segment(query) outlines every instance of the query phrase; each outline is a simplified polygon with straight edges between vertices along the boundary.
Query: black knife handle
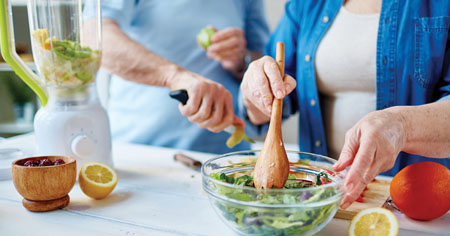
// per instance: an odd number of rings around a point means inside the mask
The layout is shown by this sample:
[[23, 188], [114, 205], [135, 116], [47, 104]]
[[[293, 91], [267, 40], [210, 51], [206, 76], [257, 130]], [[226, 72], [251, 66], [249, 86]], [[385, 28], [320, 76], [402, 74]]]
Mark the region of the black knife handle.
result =
[[170, 97], [177, 100], [183, 104], [184, 105], [186, 104], [189, 98], [187, 91], [183, 89], [179, 90], [171, 91], [169, 94]]

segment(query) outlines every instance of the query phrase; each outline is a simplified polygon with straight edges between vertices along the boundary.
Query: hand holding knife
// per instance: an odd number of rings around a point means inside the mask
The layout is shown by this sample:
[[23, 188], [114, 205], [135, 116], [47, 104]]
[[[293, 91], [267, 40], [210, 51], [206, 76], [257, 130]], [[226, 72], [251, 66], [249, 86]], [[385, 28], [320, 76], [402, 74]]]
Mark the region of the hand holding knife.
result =
[[[242, 126], [231, 125], [224, 129], [225, 132], [232, 134], [232, 136], [228, 139], [226, 145], [230, 148], [231, 148], [241, 142], [241, 140], [244, 140], [250, 143], [254, 143], [254, 140], [247, 136], [244, 131], [244, 127]], [[169, 94], [170, 97], [175, 99], [182, 103], [184, 105], [186, 104], [189, 98], [189, 96], [186, 90], [182, 89], [183, 90], [179, 90], [171, 91]]]

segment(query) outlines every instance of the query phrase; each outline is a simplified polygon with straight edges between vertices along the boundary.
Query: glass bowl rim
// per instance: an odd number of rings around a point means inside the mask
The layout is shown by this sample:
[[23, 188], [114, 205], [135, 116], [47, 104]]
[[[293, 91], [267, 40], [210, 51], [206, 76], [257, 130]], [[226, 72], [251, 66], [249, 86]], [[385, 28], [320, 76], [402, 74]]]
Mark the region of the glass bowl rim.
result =
[[[205, 166], [210, 163], [223, 157], [252, 152], [261, 152], [261, 150], [243, 150], [245, 151], [240, 151], [223, 154], [207, 160], [202, 166], [201, 170], [202, 176], [203, 188], [207, 193], [216, 198], [224, 201], [247, 206], [270, 208], [276, 208], [309, 207], [315, 207], [329, 204], [330, 200], [335, 201], [334, 197], [338, 199], [345, 193], [340, 186], [344, 179], [347, 171], [335, 172], [338, 179], [329, 184], [299, 189], [260, 189], [244, 186], [235, 185], [214, 179], [206, 174]], [[307, 191], [323, 189], [333, 187], [338, 190], [336, 194], [320, 201], [307, 203], [285, 204], [263, 204], [256, 201], [244, 201], [226, 198], [210, 190], [205, 185], [205, 180], [208, 180], [225, 187], [242, 190], [242, 189], [251, 191], [265, 193], [299, 193]], [[335, 163], [335, 159], [318, 154], [296, 151], [286, 150], [287, 153], [302, 154], [316, 156]]]

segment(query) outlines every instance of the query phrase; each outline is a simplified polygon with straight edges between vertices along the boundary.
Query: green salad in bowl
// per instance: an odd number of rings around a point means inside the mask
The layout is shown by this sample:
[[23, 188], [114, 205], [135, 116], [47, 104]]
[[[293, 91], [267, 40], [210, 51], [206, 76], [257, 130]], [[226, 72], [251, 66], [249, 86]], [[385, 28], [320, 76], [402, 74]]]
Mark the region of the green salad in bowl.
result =
[[314, 154], [288, 151], [288, 158], [290, 162], [290, 172], [288, 180], [282, 189], [256, 189], [253, 184], [252, 172], [260, 151], [244, 151], [227, 154], [209, 160], [202, 166], [202, 176], [203, 188], [206, 192], [216, 212], [225, 223], [238, 233], [246, 235], [311, 235], [321, 230], [335, 215], [343, 195], [342, 184], [345, 172], [335, 173], [331, 167], [336, 161], [330, 158]]

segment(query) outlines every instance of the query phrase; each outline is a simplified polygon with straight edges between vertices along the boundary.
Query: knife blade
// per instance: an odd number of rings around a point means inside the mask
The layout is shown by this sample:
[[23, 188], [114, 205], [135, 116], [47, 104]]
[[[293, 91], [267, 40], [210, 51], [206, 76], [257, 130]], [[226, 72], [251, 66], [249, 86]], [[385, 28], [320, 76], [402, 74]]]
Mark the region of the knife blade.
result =
[[[179, 90], [175, 90], [170, 92], [169, 95], [172, 98], [177, 100], [184, 105], [186, 104], [189, 98], [187, 91], [183, 89]], [[230, 125], [224, 129], [224, 131], [230, 134], [233, 134], [235, 130], [236, 129], [234, 125]], [[248, 142], [250, 143], [254, 143], [256, 142], [245, 134], [244, 135], [243, 139]]]

